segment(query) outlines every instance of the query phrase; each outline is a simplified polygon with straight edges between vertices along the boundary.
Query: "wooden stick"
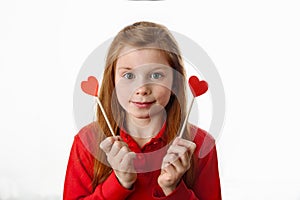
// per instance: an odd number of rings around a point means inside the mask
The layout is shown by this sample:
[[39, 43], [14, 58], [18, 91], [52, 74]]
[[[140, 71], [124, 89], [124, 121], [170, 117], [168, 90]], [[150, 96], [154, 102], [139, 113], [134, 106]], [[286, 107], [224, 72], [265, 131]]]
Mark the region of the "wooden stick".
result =
[[183, 133], [185, 129], [186, 124], [189, 117], [189, 115], [191, 111], [191, 109], [193, 105], [195, 97], [193, 97], [191, 102], [186, 116], [182, 126], [181, 129], [179, 136], [180, 139], [181, 137], [182, 139]]
[[115, 134], [109, 121], [106, 114], [101, 102], [100, 101], [98, 97], [95, 97], [99, 106], [100, 106], [101, 111], [104, 117], [107, 124], [112, 135], [115, 136]]

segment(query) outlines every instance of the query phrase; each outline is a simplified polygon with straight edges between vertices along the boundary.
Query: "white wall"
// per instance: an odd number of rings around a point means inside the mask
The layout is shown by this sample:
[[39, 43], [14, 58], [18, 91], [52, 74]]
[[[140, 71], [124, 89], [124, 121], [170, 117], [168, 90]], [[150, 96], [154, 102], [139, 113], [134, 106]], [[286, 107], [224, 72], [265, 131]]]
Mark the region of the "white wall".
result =
[[223, 194], [224, 200], [257, 199], [284, 199], [299, 200], [300, 196], [299, 121], [300, 103], [299, 86], [300, 19], [299, 6], [297, 0], [275, 1], [268, 0], [238, 1], [187, 1], [171, 0], [147, 2], [143, 1], [83, 1], [69, 0], [41, 1], [35, 0], [23, 1], [19, 0], [7, 1], [2, 0], [0, 4], [0, 121], [0, 199], [12, 198], [33, 199], [61, 199], [65, 171], [72, 140], [77, 131], [73, 119], [72, 109], [74, 84], [78, 73], [84, 61], [91, 52], [104, 41], [112, 36], [124, 26], [136, 21], [148, 20], [164, 24], [170, 29], [186, 35], [200, 45], [208, 54], [216, 65], [224, 84], [226, 97], [226, 119], [222, 134], [218, 141], [219, 160]]

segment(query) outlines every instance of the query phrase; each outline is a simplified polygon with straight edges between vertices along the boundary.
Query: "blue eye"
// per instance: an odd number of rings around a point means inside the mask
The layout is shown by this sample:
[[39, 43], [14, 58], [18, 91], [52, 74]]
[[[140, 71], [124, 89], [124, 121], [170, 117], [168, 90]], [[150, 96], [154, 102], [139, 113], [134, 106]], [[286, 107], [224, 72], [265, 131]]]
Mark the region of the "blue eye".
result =
[[153, 73], [149, 76], [153, 79], [159, 79], [163, 77], [164, 76], [160, 73], [155, 72], [157, 73]]
[[133, 73], [127, 72], [129, 73], [126, 73], [122, 76], [127, 79], [131, 79], [135, 78], [135, 75]]

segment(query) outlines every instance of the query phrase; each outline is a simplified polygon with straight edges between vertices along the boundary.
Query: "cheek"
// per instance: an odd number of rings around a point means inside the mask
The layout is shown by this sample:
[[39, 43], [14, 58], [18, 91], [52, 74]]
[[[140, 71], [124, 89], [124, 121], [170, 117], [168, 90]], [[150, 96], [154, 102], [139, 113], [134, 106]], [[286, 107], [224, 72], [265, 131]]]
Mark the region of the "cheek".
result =
[[157, 99], [158, 99], [160, 104], [165, 107], [168, 103], [170, 99], [171, 93], [171, 92], [168, 88], [162, 87], [164, 88], [160, 88], [158, 91], [157, 95]]
[[118, 100], [122, 107], [124, 107], [124, 103], [126, 102], [127, 97], [126, 92], [127, 94], [126, 90], [126, 86], [125, 88], [123, 84], [120, 84], [120, 78], [119, 80], [116, 76], [115, 83], [115, 87], [114, 92], [117, 97]]
[[128, 100], [128, 96], [129, 92], [127, 87], [127, 90], [126, 87], [121, 87], [121, 85], [117, 86], [116, 86], [115, 90], [117, 98], [120, 104], [124, 107], [124, 105]]

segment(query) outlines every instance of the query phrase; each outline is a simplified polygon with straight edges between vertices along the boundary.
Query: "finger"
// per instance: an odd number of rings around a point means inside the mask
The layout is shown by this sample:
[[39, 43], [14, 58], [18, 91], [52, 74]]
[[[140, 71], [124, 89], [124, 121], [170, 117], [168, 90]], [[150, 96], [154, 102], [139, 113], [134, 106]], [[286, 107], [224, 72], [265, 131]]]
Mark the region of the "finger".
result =
[[183, 166], [182, 162], [179, 160], [177, 160], [172, 163], [172, 164], [174, 167], [176, 171], [176, 175], [178, 176], [182, 176], [187, 170], [187, 168]]
[[168, 153], [172, 153], [180, 156], [181, 155], [185, 153], [185, 152], [189, 150], [184, 146], [180, 146], [176, 144], [172, 144], [169, 148], [167, 152]]
[[171, 153], [169, 153], [163, 158], [162, 167], [163, 168], [164, 168], [169, 165], [173, 163], [174, 162], [180, 158], [175, 154]]
[[127, 152], [123, 157], [123, 158], [120, 164], [121, 169], [123, 169], [125, 173], [126, 172], [131, 173], [135, 173], [134, 164], [133, 166], [133, 161], [136, 156], [137, 155], [133, 152]]
[[114, 157], [119, 153], [120, 149], [124, 146], [126, 146], [126, 143], [125, 143], [121, 141], [115, 141], [112, 146], [110, 152], [108, 153], [110, 157]]
[[187, 152], [186, 152], [179, 156], [178, 155], [171, 153], [167, 154], [163, 160], [162, 168], [164, 168], [169, 165], [173, 165], [179, 173], [182, 173], [186, 171], [190, 168], [190, 157]]
[[190, 154], [194, 154], [192, 153], [194, 152], [196, 148], [196, 144], [194, 142], [181, 138], [176, 137], [173, 143], [174, 144], [179, 146], [183, 146], [186, 147], [189, 151]]
[[184, 168], [189, 169], [190, 168], [191, 156], [186, 152], [180, 156], [179, 159], [181, 162]]
[[113, 144], [115, 140], [114, 137], [108, 137], [102, 141], [99, 146], [100, 146], [101, 149], [106, 153], [108, 153], [110, 151]]
[[179, 159], [182, 163], [183, 166], [189, 168], [190, 166], [190, 160], [192, 155], [188, 148], [184, 146], [180, 146], [173, 144], [175, 145], [170, 145], [172, 146], [168, 149], [168, 153], [172, 153], [178, 155]]
[[188, 168], [190, 167], [190, 160], [192, 155], [189, 150], [185, 146], [171, 145], [171, 146], [168, 151], [169, 154], [173, 154], [177, 155], [183, 166], [183, 167]]
[[173, 177], [176, 177], [176, 169], [173, 165], [169, 164], [169, 165], [164, 168], [163, 168], [165, 180], [167, 182], [171, 182], [173, 179]]
[[115, 163], [121, 163], [121, 162], [124, 158], [124, 157], [128, 152], [129, 154], [129, 148], [128, 150], [127, 146], [122, 146], [120, 150], [118, 152], [113, 159], [117, 162]]

